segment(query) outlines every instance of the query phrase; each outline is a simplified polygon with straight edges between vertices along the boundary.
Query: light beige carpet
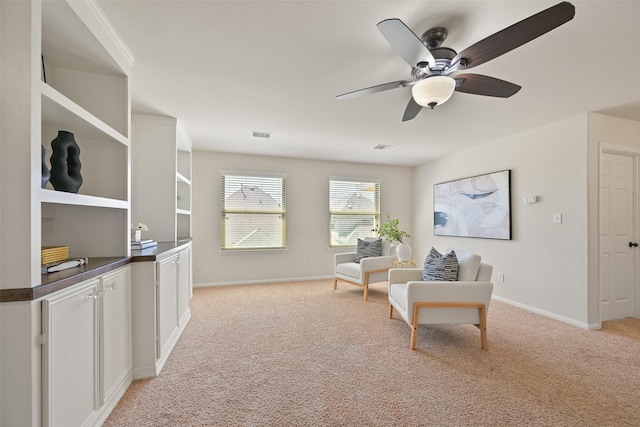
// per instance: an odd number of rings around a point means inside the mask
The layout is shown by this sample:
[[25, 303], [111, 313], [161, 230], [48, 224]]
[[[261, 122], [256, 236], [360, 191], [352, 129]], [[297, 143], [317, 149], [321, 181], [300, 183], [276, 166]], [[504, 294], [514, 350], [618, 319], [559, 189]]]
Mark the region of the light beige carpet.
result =
[[608, 333], [581, 329], [494, 301], [490, 307], [488, 321], [489, 351], [481, 351], [479, 330], [471, 325], [446, 325], [420, 328], [416, 352], [409, 349], [410, 328], [399, 318], [389, 319], [385, 283], [374, 284], [366, 303], [359, 288], [342, 284], [333, 292], [331, 280], [322, 281], [195, 289], [192, 304], [193, 317], [158, 378], [135, 381], [107, 420], [105, 426], [545, 426], [640, 426], [640, 340]]
[[628, 317], [623, 319], [607, 321], [603, 322], [600, 332], [610, 333], [640, 341], [640, 319]]

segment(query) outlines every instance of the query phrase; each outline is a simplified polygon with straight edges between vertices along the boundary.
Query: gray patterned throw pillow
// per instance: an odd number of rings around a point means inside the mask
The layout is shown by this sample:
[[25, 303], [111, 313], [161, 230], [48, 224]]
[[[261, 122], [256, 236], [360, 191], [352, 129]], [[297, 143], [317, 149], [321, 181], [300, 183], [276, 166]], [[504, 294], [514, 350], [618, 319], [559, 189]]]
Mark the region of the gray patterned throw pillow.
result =
[[357, 244], [357, 248], [355, 262], [360, 264], [360, 260], [367, 257], [374, 257], [381, 256], [382, 250], [382, 239], [377, 239], [369, 241], [358, 239]]
[[454, 251], [449, 252], [448, 254], [442, 255], [436, 249], [432, 247], [425, 260], [423, 269], [422, 278], [423, 281], [456, 281], [459, 267], [457, 258]]

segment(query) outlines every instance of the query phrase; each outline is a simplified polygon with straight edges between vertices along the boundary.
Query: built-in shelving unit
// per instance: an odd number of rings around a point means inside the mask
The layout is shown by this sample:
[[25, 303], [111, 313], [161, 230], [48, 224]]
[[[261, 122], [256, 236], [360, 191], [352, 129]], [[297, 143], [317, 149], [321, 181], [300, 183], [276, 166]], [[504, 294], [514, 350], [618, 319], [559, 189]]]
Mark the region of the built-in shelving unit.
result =
[[[41, 139], [33, 143], [45, 147], [47, 163], [51, 153], [51, 142], [60, 130], [72, 132], [80, 149], [81, 173], [84, 181], [77, 194], [55, 191], [50, 183], [39, 191], [41, 207], [41, 246], [69, 246], [69, 256], [75, 257], [129, 256], [130, 185], [129, 180], [130, 134], [130, 109], [129, 76], [132, 65], [132, 58], [110, 31], [106, 31], [99, 10], [90, 3], [52, 1], [41, 3], [42, 11], [41, 46], [42, 69], [41, 80], [33, 83], [40, 95]], [[33, 247], [33, 252], [39, 252], [40, 247]]]
[[[10, 178], [0, 187], [2, 202], [0, 209], [4, 224], [12, 224], [2, 229], [0, 268], [0, 292], [39, 287], [48, 281], [47, 275], [41, 275], [41, 246], [69, 246], [69, 257], [78, 257], [123, 259], [130, 255], [129, 234], [131, 198], [130, 169], [131, 103], [129, 77], [134, 59], [118, 38], [95, 1], [56, 0], [40, 1], [0, 2], [3, 24], [0, 28], [2, 72], [1, 86], [2, 156], [0, 160], [4, 178]], [[59, 394], [53, 397], [43, 385], [43, 371], [53, 375], [65, 387], [75, 387], [57, 370], [58, 364], [43, 358], [42, 344], [64, 346], [60, 338], [49, 336], [43, 328], [43, 297], [0, 304], [1, 342], [3, 356], [0, 360], [0, 384], [2, 423], [8, 425], [44, 425], [57, 424], [46, 415], [58, 408]], [[51, 142], [61, 130], [73, 133], [80, 150], [82, 184], [77, 194], [56, 191], [49, 183], [41, 189], [42, 146], [45, 148], [45, 164], [50, 168]], [[124, 380], [117, 390], [99, 392], [94, 403], [97, 412], [91, 423], [100, 424], [126, 388], [131, 369], [124, 364], [121, 369]], [[101, 291], [79, 301], [97, 307], [107, 301]], [[98, 360], [84, 354], [74, 354], [96, 369], [93, 374], [100, 377]], [[113, 302], [115, 308], [125, 314], [128, 291], [122, 293], [122, 299]], [[56, 311], [71, 320], [77, 307]], [[105, 343], [100, 348], [106, 357], [113, 351], [113, 345]], [[97, 290], [112, 290], [104, 275]], [[53, 329], [65, 323], [55, 316], [49, 320]], [[130, 327], [130, 320], [118, 315], [124, 331]], [[55, 299], [60, 293], [54, 292], [45, 297]], [[92, 274], [84, 269], [83, 280]], [[61, 292], [74, 292], [72, 287]]]
[[176, 177], [177, 195], [176, 221], [177, 225], [177, 240], [191, 238], [191, 196], [192, 192], [191, 179], [191, 172], [192, 160], [191, 149], [192, 143], [188, 137], [181, 128], [178, 128], [178, 135], [176, 147], [177, 161]]
[[134, 223], [142, 222], [149, 227], [149, 231], [144, 233], [144, 236], [158, 241], [173, 242], [191, 238], [191, 154], [192, 142], [177, 119], [170, 117], [134, 114], [132, 122], [132, 219]]

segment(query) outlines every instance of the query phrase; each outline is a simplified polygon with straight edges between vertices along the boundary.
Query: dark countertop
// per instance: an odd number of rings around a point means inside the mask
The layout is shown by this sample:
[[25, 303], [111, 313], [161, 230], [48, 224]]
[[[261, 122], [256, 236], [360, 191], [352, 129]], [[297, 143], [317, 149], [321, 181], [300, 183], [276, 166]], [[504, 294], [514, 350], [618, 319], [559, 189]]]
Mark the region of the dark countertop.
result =
[[157, 246], [140, 250], [131, 250], [131, 262], [159, 261], [175, 254], [183, 250], [190, 241], [191, 240], [186, 241], [170, 242], [159, 242]]
[[189, 240], [174, 242], [159, 242], [157, 247], [140, 250], [131, 250], [131, 257], [89, 257], [89, 262], [85, 265], [58, 272], [41, 275], [41, 284], [32, 288], [0, 289], [0, 302], [13, 302], [34, 300], [60, 290], [99, 276], [133, 262], [152, 262], [161, 260], [171, 256], [186, 248], [192, 242]]

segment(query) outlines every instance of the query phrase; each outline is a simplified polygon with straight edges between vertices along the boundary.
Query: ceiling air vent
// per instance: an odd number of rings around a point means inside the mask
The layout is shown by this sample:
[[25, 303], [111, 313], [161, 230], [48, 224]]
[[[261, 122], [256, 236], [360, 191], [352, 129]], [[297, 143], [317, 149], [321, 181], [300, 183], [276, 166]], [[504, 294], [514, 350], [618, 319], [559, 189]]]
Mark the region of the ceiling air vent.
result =
[[395, 146], [391, 145], [379, 144], [374, 147], [373, 148], [377, 150], [385, 150], [393, 148]]
[[252, 131], [252, 136], [258, 138], [263, 138], [267, 139], [271, 138], [272, 133], [271, 132], [257, 131]]

